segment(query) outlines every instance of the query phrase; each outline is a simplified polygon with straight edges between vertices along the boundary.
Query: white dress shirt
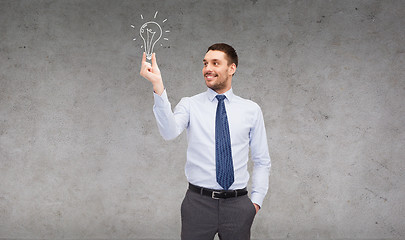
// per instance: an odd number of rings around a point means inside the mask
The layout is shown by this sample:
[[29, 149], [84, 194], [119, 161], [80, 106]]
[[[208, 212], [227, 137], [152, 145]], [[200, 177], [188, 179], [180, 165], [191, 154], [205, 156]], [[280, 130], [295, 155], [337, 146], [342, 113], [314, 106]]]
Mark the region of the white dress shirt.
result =
[[[157, 122], [160, 133], [165, 140], [173, 139], [180, 135], [184, 129], [187, 129], [188, 148], [187, 151], [187, 159], [185, 167], [185, 172], [187, 179], [190, 183], [201, 187], [213, 189], [222, 189], [216, 180], [215, 137], [215, 127], [216, 111], [218, 100], [214, 97], [218, 94], [208, 87], [207, 91], [191, 97], [182, 98], [175, 108], [173, 112], [165, 90], [160, 96], [154, 92], [154, 97], [155, 103], [153, 109]], [[252, 189], [251, 198], [252, 202], [261, 206], [268, 189], [269, 174], [271, 165], [263, 116], [260, 107], [252, 101], [244, 99], [238, 96], [234, 95], [232, 89], [223, 94], [226, 96], [225, 103], [229, 126], [234, 170], [234, 182], [229, 189], [241, 189], [247, 186], [249, 179], [249, 174], [247, 165], [249, 157], [249, 145], [251, 152], [251, 158], [254, 164], [252, 178]]]

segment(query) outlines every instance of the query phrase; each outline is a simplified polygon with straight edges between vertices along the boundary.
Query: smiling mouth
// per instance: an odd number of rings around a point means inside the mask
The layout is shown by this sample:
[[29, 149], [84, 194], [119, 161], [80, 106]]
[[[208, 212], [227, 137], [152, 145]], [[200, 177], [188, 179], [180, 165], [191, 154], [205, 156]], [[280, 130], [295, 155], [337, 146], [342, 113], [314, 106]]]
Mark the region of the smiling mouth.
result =
[[216, 74], [211, 72], [210, 72], [208, 73], [207, 73], [204, 75], [207, 80], [211, 80], [219, 75]]

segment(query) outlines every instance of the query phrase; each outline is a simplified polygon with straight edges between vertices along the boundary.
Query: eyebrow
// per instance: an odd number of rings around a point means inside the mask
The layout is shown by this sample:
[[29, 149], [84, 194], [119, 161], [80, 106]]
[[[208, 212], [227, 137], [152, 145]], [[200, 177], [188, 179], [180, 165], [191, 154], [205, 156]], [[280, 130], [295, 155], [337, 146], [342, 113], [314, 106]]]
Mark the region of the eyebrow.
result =
[[[217, 59], [212, 59], [209, 61], [217, 61], [218, 62], [222, 60]], [[208, 62], [208, 60], [204, 59], [203, 58], [203, 62]]]

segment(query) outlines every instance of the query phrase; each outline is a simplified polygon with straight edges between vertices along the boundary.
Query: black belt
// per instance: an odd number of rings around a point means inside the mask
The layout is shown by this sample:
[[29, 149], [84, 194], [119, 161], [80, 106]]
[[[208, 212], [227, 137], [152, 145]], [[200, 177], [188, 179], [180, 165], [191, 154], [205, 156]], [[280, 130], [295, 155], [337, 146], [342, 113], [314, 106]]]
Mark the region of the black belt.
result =
[[208, 196], [214, 199], [223, 199], [237, 197], [246, 195], [248, 192], [246, 188], [242, 189], [234, 190], [216, 190], [204, 188], [189, 183], [189, 190], [201, 194], [199, 195], [203, 195]]

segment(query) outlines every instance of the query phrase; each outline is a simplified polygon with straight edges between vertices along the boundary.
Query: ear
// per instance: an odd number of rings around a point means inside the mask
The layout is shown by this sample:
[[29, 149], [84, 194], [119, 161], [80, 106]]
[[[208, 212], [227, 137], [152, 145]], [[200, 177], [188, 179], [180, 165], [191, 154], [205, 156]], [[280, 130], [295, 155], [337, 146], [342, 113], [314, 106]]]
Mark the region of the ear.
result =
[[236, 71], [236, 65], [237, 64], [233, 63], [229, 66], [229, 73], [230, 75], [234, 75]]

